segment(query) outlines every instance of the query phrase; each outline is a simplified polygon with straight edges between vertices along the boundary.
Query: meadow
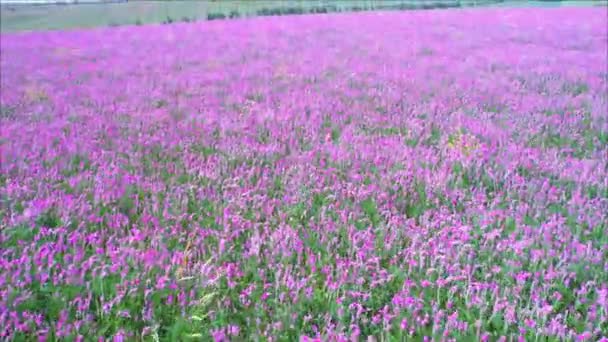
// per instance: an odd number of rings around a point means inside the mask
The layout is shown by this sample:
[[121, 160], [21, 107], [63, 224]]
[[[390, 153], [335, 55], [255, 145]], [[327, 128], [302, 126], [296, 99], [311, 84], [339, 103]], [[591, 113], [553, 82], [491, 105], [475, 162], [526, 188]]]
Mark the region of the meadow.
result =
[[395, 9], [399, 10], [478, 5], [485, 5], [498, 2], [503, 0], [280, 0], [203, 0], [199, 1], [181, 0], [159, 1], [127, 1], [103, 3], [87, 3], [66, 5], [42, 4], [33, 5], [17, 4], [7, 4], [0, 8], [0, 28], [4, 31], [40, 30], [85, 28], [107, 26], [139, 25], [153, 23], [191, 22], [193, 21], [244, 18], [258, 16], [332, 12], [345, 11], [363, 11], [375, 9]]
[[303, 15], [61, 31], [2, 34], [0, 42], [0, 341], [169, 340], [347, 341], [373, 338], [380, 341], [608, 341], [608, 41], [606, 8], [499, 8]]

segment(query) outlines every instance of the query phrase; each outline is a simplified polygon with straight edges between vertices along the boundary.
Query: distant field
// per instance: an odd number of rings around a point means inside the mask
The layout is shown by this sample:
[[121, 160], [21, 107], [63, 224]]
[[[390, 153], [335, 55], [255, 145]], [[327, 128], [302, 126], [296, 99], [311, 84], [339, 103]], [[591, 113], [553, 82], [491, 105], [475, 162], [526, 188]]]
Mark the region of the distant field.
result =
[[323, 1], [293, 0], [279, 1], [259, 0], [261, 1], [161, 1], [155, 2], [133, 1], [121, 3], [66, 5], [2, 5], [0, 29], [4, 32], [31, 30], [48, 30], [82, 28], [182, 21], [204, 20], [211, 18], [236, 16], [241, 17], [255, 16], [261, 13], [291, 9], [300, 9], [304, 12], [312, 12], [316, 10], [343, 11], [398, 8], [409, 9], [438, 6], [453, 6], [458, 3], [462, 7], [495, 5], [502, 6], [546, 6], [589, 5], [606, 4], [606, 1], [568, 1], [560, 2], [534, 1], [467, 0], [358, 0], [341, 1], [337, 0]]

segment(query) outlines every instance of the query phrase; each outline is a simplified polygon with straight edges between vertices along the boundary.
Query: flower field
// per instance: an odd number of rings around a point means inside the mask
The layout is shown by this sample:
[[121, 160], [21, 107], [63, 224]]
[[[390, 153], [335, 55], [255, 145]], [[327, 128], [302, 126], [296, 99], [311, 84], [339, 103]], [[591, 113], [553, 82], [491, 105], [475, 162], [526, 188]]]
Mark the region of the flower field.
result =
[[1, 35], [0, 195], [0, 340], [151, 340], [269, 340], [375, 340], [544, 341], [608, 341], [608, 16], [603, 8], [518, 9], [499, 8], [269, 17], [237, 20]]

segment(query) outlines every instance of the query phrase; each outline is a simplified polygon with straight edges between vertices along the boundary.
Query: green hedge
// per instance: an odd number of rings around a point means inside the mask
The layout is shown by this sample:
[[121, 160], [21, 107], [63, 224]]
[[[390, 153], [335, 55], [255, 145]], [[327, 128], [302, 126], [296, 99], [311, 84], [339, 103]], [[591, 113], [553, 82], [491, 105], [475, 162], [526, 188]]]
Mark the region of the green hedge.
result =
[[[436, 9], [457, 8], [462, 7], [476, 3], [478, 4], [501, 3], [505, 0], [479, 0], [475, 2], [464, 0], [459, 0], [443, 1], [439, 0], [435, 2], [394, 2], [382, 3], [371, 6], [362, 7], [361, 4], [342, 8], [332, 4], [323, 6], [303, 7], [294, 6], [288, 7], [264, 8], [259, 9], [254, 13], [258, 16], [275, 16], [290, 15], [313, 14], [331, 13], [344, 11], [349, 12], [353, 12], [373, 10], [421, 10]], [[233, 10], [227, 15], [220, 12], [211, 12], [207, 14], [207, 20], [232, 19], [241, 17], [241, 15], [237, 10]], [[562, 1], [560, 0], [542, 0], [545, 1]], [[166, 20], [165, 23], [170, 23], [171, 21]]]

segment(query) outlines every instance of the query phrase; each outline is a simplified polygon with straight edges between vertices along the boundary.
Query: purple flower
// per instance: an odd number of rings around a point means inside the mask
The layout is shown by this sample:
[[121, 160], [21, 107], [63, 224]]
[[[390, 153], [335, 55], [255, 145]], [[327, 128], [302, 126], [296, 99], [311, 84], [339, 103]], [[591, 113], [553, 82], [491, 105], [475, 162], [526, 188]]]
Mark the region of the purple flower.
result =
[[[0, 112], [0, 222], [0, 339], [42, 339], [104, 334], [102, 320], [115, 317], [115, 340], [165, 331], [173, 323], [192, 318], [205, 339], [275, 339], [293, 330], [311, 333], [301, 340], [355, 340], [380, 326], [387, 339], [418, 335], [429, 332], [453, 341], [474, 334], [485, 341], [501, 317], [507, 330], [518, 329], [521, 340], [533, 332], [559, 339], [598, 339], [608, 304], [606, 246], [600, 244], [608, 207], [604, 197], [608, 184], [606, 133], [606, 16], [602, 9], [577, 7], [551, 9], [509, 8], [351, 13], [281, 17], [69, 31], [2, 33]], [[589, 332], [574, 335], [571, 326], [585, 327]], [[470, 317], [484, 316], [473, 325]]]

